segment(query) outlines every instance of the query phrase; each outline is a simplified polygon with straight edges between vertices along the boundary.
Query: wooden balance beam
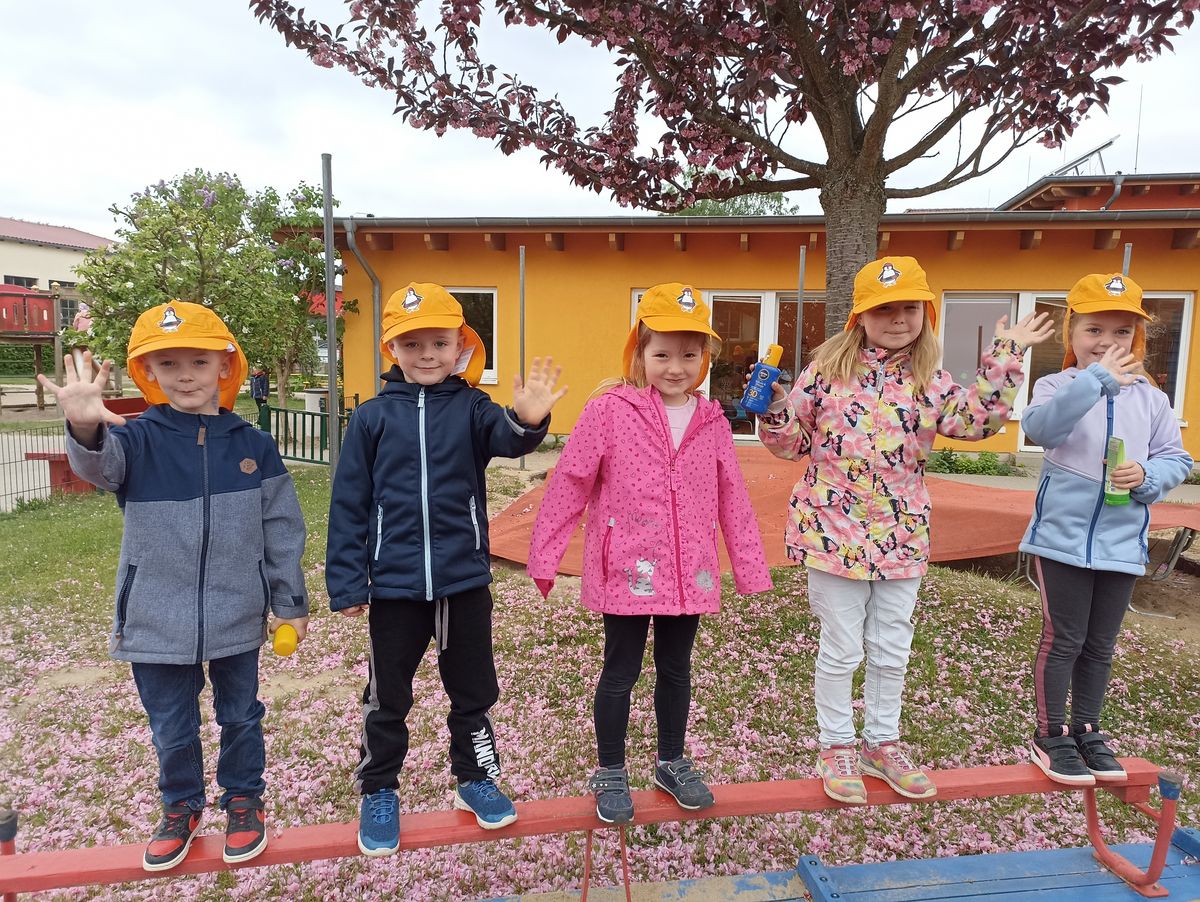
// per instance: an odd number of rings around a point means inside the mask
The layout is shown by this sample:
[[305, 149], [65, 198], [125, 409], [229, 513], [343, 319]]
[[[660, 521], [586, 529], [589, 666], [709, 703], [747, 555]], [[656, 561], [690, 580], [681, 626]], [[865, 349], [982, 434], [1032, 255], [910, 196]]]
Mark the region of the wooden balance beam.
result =
[[[184, 862], [170, 870], [151, 874], [142, 869], [144, 844], [74, 849], [0, 856], [0, 893], [32, 892], [83, 885], [104, 885], [156, 878], [357, 856], [357, 822], [301, 826], [272, 834], [265, 852], [248, 862], [231, 865], [222, 860], [224, 836], [213, 834], [196, 838]], [[454, 810], [402, 814], [400, 850], [406, 850], [616, 828], [598, 821], [593, 796], [580, 796], [515, 803], [519, 820], [499, 830], [481, 830], [471, 813]], [[696, 812], [685, 811], [662, 791], [633, 791], [635, 810], [633, 825], [857, 807], [835, 802], [825, 795], [820, 778], [766, 782], [714, 785], [715, 806]], [[881, 780], [867, 777], [868, 805], [925, 804], [931, 802], [1078, 791], [1083, 790], [1053, 782], [1032, 764], [930, 771], [939, 794], [933, 799], [917, 803], [894, 792]], [[1128, 775], [1127, 783], [1104, 787], [1125, 803], [1148, 803], [1160, 767], [1141, 758], [1120, 759]]]

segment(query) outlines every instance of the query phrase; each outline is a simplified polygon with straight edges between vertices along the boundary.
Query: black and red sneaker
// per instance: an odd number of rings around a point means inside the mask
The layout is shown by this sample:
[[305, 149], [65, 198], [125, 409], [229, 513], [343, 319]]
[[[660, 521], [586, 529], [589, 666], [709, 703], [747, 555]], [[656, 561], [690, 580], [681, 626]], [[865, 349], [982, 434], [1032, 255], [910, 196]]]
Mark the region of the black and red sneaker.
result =
[[267, 842], [264, 807], [262, 800], [257, 798], [238, 796], [231, 799], [226, 806], [226, 810], [228, 818], [225, 844], [223, 852], [223, 860], [228, 863], [244, 862], [254, 858], [266, 848]]
[[201, 819], [201, 811], [191, 809], [187, 804], [163, 805], [163, 819], [150, 841], [144, 854], [143, 867], [148, 873], [167, 870], [175, 866], [184, 859], [193, 840], [196, 836]]

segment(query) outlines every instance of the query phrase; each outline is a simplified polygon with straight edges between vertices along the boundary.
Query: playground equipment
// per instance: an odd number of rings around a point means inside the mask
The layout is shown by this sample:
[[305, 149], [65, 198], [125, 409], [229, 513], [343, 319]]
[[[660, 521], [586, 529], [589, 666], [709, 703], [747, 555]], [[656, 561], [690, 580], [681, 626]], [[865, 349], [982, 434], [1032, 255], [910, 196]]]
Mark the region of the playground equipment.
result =
[[[1082, 793], [1095, 857], [1113, 876], [1093, 867], [1085, 882], [1040, 884], [1060, 891], [1054, 900], [1083, 899], [1066, 891], [1086, 884], [1089, 902], [1170, 895], [1186, 900], [1200, 898], [1200, 867], [1183, 864], [1184, 856], [1200, 857], [1200, 833], [1174, 828], [1180, 781], [1142, 758], [1122, 759], [1128, 782], [1103, 786], [1104, 790], [1157, 822], [1157, 838], [1144, 870], [1104, 844], [1096, 802], [1097, 788], [1074, 789], [1052, 782], [1031, 764], [935, 771], [931, 775], [940, 791], [930, 802], [911, 802], [872, 777], [867, 780], [869, 805], [921, 804], [1047, 793]], [[15, 854], [16, 821], [11, 812], [0, 812], [0, 890], [6, 902], [18, 893], [85, 885], [100, 885], [251, 867], [358, 856], [355, 822], [297, 827], [273, 836], [264, 854], [240, 866], [222, 862], [223, 837], [214, 834], [197, 838], [183, 864], [159, 876], [142, 870], [142, 844]], [[404, 815], [400, 851], [541, 835], [587, 833], [581, 900], [588, 899], [594, 833], [598, 830], [618, 830], [626, 900], [631, 899], [624, 829], [605, 825], [596, 818], [593, 798], [585, 796], [516, 803], [520, 818], [510, 826], [489, 832], [480, 829], [471, 813], [451, 810]], [[845, 808], [825, 795], [819, 778], [712, 786], [716, 805], [701, 812], [685, 812], [662, 792], [634, 791], [635, 825], [723, 817], [733, 817]], [[796, 871], [815, 901], [830, 902], [854, 898], [873, 901], [990, 897], [976, 893], [952, 894], [947, 880], [936, 894], [922, 895], [917, 887], [902, 895], [882, 895], [880, 889], [841, 891], [850, 868], [882, 868], [886, 865], [850, 866], [845, 869], [825, 869], [814, 856], [802, 856]], [[1159, 811], [1148, 805], [1154, 785], [1159, 787], [1163, 803]], [[1120, 893], [1100, 892], [1100, 874]], [[976, 856], [979, 861], [1005, 856]], [[686, 889], [673, 897], [687, 899]], [[942, 859], [946, 863], [973, 859]], [[1024, 897], [1004, 895], [1013, 902]], [[773, 899], [800, 898], [775, 895]]]

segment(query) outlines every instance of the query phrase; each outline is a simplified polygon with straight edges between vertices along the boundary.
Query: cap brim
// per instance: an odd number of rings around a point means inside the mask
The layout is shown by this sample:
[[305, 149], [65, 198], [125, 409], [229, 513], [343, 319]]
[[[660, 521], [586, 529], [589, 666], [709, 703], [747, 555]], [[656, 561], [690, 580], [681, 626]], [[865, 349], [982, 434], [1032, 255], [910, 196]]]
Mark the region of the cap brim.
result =
[[381, 338], [381, 346], [385, 354], [390, 358], [391, 354], [387, 352], [386, 346], [391, 340], [403, 334], [421, 329], [434, 328], [470, 328], [465, 325], [465, 320], [461, 315], [447, 314], [431, 314], [426, 316], [410, 316], [386, 331]]
[[160, 338], [145, 343], [133, 353], [127, 355], [127, 360], [132, 360], [158, 350], [164, 350], [182, 348], [231, 352], [238, 346], [227, 338], [211, 337], [187, 337], [180, 335], [165, 335]]
[[1135, 314], [1147, 320], [1153, 317], [1140, 308], [1126, 302], [1099, 300], [1078, 303], [1070, 307], [1072, 313], [1081, 314], [1107, 312], [1122, 312]]
[[652, 315], [644, 317], [639, 321], [653, 331], [660, 332], [691, 332], [708, 335], [717, 339], [721, 338], [711, 327], [691, 317], [666, 315]]

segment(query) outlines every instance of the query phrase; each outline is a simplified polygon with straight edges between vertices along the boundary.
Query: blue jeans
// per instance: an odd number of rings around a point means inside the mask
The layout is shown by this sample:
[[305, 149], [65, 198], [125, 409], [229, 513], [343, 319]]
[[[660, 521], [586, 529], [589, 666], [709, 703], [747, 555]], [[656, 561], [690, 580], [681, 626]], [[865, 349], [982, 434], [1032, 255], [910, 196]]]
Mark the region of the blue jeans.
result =
[[[149, 722], [160, 766], [159, 785], [164, 805], [186, 804], [194, 810], [201, 810], [206, 803], [204, 770], [199, 732], [200, 722], [199, 695], [205, 684], [203, 664], [182, 665], [133, 662], [132, 673]], [[220, 748], [216, 778], [225, 791], [219, 801], [223, 809], [234, 796], [260, 797], [264, 791], [265, 749], [261, 721], [266, 709], [257, 697], [259, 649], [208, 662], [208, 675], [212, 683], [216, 718], [220, 728]]]

